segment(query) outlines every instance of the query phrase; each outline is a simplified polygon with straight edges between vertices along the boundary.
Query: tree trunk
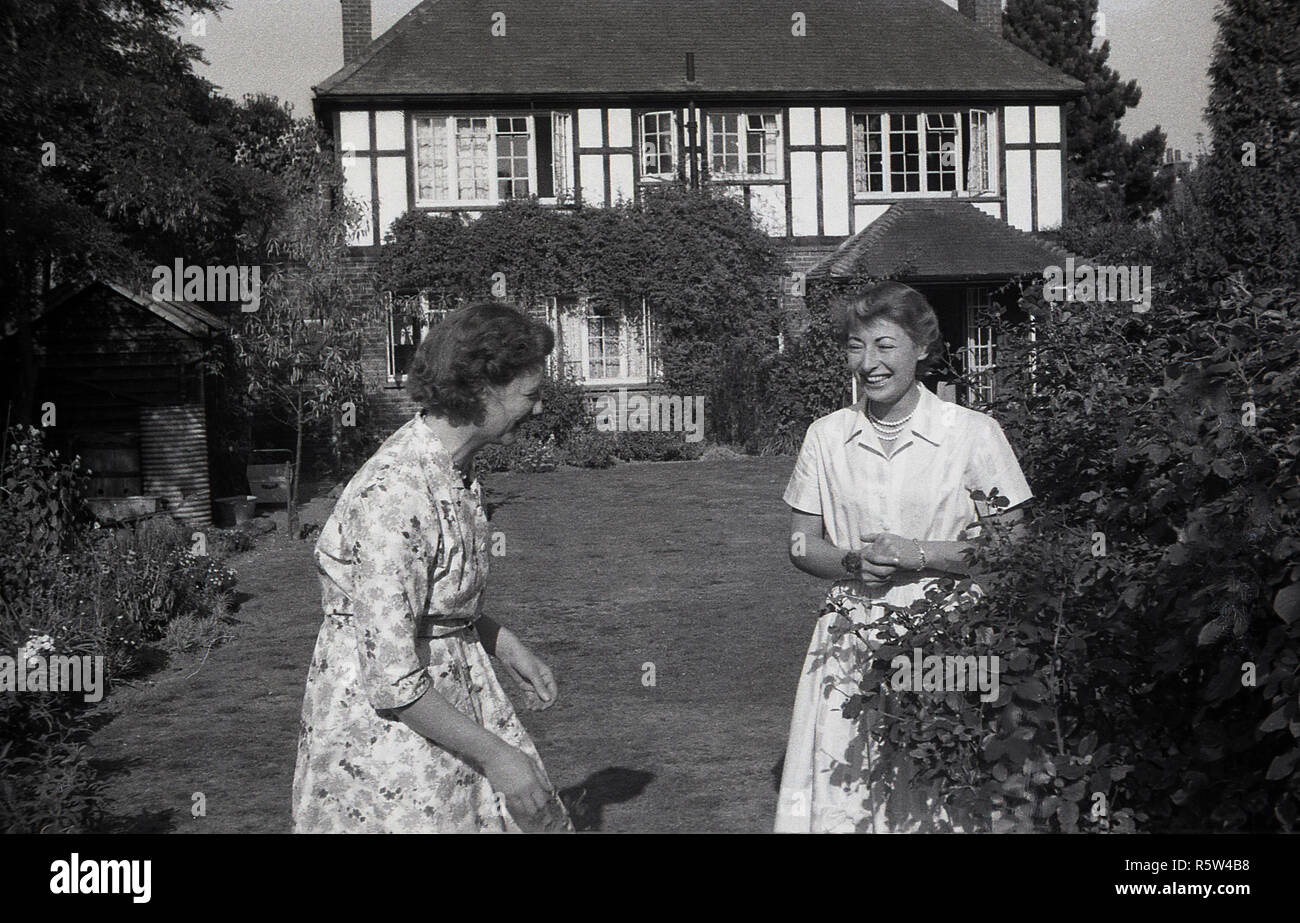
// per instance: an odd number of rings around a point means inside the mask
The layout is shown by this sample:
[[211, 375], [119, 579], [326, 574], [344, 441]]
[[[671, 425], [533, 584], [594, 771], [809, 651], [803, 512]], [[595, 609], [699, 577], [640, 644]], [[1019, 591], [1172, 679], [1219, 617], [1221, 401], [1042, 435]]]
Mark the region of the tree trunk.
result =
[[303, 418], [303, 405], [302, 390], [298, 389], [296, 397], [295, 415], [296, 433], [296, 443], [287, 508], [287, 527], [290, 538], [296, 539], [299, 533], [298, 514], [298, 493], [301, 471], [301, 456], [302, 452], [304, 423]]

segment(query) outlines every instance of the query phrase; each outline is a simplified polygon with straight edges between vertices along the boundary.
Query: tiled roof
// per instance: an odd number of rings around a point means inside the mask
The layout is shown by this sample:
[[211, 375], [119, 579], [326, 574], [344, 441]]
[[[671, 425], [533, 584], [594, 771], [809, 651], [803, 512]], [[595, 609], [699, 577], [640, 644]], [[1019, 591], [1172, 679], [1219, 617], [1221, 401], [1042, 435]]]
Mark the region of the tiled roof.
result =
[[[316, 90], [321, 99], [385, 96], [550, 95], [650, 95], [667, 93], [830, 96], [859, 95], [1056, 98], [1082, 93], [1082, 85], [984, 29], [939, 0], [701, 0], [425, 0], [369, 47], [360, 59], [327, 79]], [[806, 36], [792, 35], [792, 16], [796, 10], [806, 16]], [[506, 36], [491, 36], [492, 15], [505, 13]], [[695, 83], [685, 82], [685, 54], [695, 54]]]
[[878, 219], [849, 239], [808, 273], [808, 279], [893, 276], [913, 280], [1004, 278], [1025, 274], [1038, 274], [1050, 265], [1062, 265], [1069, 254], [1041, 237], [1018, 230], [966, 202], [944, 199], [917, 200], [894, 204]]

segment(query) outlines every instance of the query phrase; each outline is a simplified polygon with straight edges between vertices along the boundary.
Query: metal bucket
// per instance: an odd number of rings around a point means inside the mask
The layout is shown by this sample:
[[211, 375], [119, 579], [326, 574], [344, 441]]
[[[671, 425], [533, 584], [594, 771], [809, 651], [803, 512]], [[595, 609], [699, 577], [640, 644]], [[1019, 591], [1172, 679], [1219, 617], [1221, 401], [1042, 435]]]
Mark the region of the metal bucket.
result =
[[166, 512], [188, 525], [211, 526], [212, 517], [204, 407], [198, 404], [140, 408], [140, 456], [144, 495], [163, 497], [167, 505]]

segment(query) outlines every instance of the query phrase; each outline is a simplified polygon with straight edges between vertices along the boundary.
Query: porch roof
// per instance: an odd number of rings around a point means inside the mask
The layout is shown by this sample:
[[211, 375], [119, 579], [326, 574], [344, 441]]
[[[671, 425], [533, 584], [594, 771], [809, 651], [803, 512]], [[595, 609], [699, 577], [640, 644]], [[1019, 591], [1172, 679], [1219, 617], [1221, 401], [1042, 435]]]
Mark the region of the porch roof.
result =
[[1048, 266], [1063, 265], [1069, 253], [1041, 237], [1014, 228], [969, 203], [947, 199], [917, 200], [892, 204], [884, 214], [842, 244], [808, 273], [808, 280], [889, 276], [912, 281], [946, 281], [970, 279], [1005, 279], [1017, 276], [1041, 274]]
[[[786, 0], [498, 0], [490, 6], [476, 0], [425, 0], [367, 47], [360, 57], [316, 86], [317, 102], [363, 99], [583, 96], [592, 97], [698, 96], [840, 98], [1064, 99], [1083, 94], [1083, 84], [1052, 68], [938, 0], [822, 0], [806, 9], [806, 35], [793, 35], [793, 9]], [[505, 36], [493, 37], [490, 16], [505, 14]], [[685, 54], [695, 54], [695, 81], [685, 80]]]

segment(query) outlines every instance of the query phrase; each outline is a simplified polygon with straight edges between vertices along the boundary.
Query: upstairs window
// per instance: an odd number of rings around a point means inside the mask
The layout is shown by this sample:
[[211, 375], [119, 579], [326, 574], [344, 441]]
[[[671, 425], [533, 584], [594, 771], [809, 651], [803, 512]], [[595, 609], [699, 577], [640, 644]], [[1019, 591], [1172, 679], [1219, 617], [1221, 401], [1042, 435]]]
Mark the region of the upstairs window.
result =
[[994, 191], [992, 166], [990, 159], [992, 121], [991, 113], [980, 110], [972, 110], [969, 114], [967, 148], [967, 192], [974, 194]]
[[641, 170], [644, 177], [657, 179], [673, 179], [677, 171], [677, 138], [675, 113], [669, 111], [645, 112], [641, 117], [641, 145], [642, 157]]
[[991, 148], [991, 113], [981, 110], [965, 112], [948, 111], [922, 112], [860, 113], [853, 116], [853, 158], [855, 194], [860, 197], [909, 195], [978, 194], [992, 190], [994, 182]]
[[425, 207], [441, 205], [486, 205], [531, 195], [537, 187], [532, 116], [458, 116], [418, 117], [414, 120], [417, 204]]
[[776, 113], [710, 113], [707, 120], [708, 126], [707, 140], [711, 175], [720, 179], [779, 179], [782, 174], [781, 164], [782, 160], [780, 122]]
[[[561, 204], [573, 200], [573, 189], [571, 147], [571, 114], [564, 112], [554, 112], [548, 120], [544, 115], [537, 118], [536, 158], [539, 165], [537, 194], [543, 199], [552, 199]], [[549, 170], [544, 166], [550, 164]]]
[[496, 152], [498, 200], [525, 198], [530, 195], [532, 169], [530, 159], [530, 119], [526, 117], [497, 118]]
[[891, 192], [912, 192], [929, 191], [922, 189], [922, 173], [921, 169], [922, 137], [920, 130], [920, 116], [914, 113], [886, 115], [888, 127], [885, 133], [887, 172], [886, 176]]
[[926, 184], [929, 191], [953, 192], [958, 190], [959, 162], [961, 155], [958, 149], [958, 126], [956, 113], [928, 113], [924, 117], [926, 160]]

